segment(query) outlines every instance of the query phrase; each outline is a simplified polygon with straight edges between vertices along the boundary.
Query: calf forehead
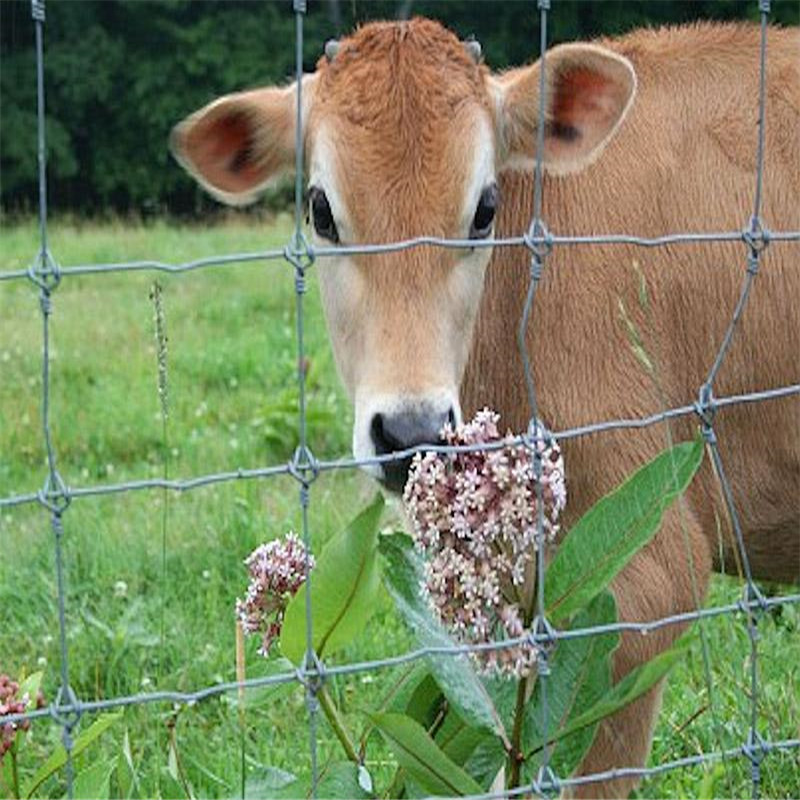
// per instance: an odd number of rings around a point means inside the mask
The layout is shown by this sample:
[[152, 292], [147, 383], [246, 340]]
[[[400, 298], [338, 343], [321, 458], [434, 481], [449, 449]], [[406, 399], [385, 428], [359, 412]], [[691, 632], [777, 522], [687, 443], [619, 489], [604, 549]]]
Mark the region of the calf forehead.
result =
[[474, 63], [459, 40], [440, 25], [427, 19], [401, 23], [372, 23], [342, 42], [333, 62], [322, 61], [311, 129], [327, 139], [325, 149], [334, 159], [338, 186], [358, 235], [374, 240], [385, 240], [387, 236], [409, 236], [421, 233], [440, 234], [450, 233], [462, 212], [463, 190], [469, 180], [477, 138], [487, 129], [482, 123], [489, 113], [489, 99], [485, 84], [485, 68]]

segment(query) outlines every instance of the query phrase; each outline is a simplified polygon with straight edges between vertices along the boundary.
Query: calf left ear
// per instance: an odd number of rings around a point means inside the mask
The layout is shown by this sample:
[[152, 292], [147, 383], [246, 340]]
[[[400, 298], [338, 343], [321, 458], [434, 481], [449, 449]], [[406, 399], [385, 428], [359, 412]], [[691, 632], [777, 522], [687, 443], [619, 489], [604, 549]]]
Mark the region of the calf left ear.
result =
[[[597, 45], [576, 43], [557, 46], [547, 52], [545, 76], [546, 80], [543, 165], [548, 171], [558, 175], [580, 171], [596, 159], [613, 136], [631, 107], [636, 90], [636, 76], [632, 63], [622, 56]], [[539, 120], [541, 61], [531, 66], [515, 69], [490, 78], [496, 101], [496, 118], [499, 146], [500, 168], [531, 169], [535, 163]]]
[[[284, 88], [272, 87], [227, 95], [200, 109], [175, 127], [170, 138], [171, 151], [180, 164], [208, 191], [220, 201], [230, 205], [244, 205], [254, 202], [263, 190], [283, 174], [294, 167], [296, 127], [296, 83]], [[305, 124], [313, 101], [317, 73], [303, 77], [303, 119]]]

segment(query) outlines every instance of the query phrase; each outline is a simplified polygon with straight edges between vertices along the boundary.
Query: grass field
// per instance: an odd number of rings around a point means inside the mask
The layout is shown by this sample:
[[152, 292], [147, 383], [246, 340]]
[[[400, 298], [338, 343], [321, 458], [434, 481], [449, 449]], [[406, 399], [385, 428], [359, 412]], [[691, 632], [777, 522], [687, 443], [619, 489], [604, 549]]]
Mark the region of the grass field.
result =
[[[169, 416], [165, 441], [157, 391], [150, 273], [66, 278], [55, 294], [52, 324], [52, 425], [59, 470], [71, 487], [168, 474], [177, 477], [285, 462], [296, 445], [296, 363], [293, 280], [289, 266], [273, 263], [214, 268], [175, 277], [160, 275], [169, 341]], [[234, 600], [247, 586], [242, 559], [259, 543], [300, 525], [296, 484], [289, 478], [223, 484], [178, 496], [151, 491], [76, 501], [64, 516], [70, 680], [81, 699], [96, 699], [166, 688], [190, 690], [234, 678]], [[248, 779], [255, 779], [267, 764], [300, 773], [308, 771], [306, 719], [302, 691], [253, 695], [242, 736], [233, 697], [222, 697], [181, 709], [155, 704], [129, 708], [102, 739], [79, 758], [79, 766], [121, 754], [127, 738], [136, 774], [135, 797], [239, 797], [243, 751]], [[656, 733], [651, 764], [743, 743], [749, 725], [748, 639], [741, 621], [722, 617], [704, 626], [711, 657], [711, 693], [705, 675], [699, 640], [670, 679]], [[52, 533], [42, 508], [29, 506], [0, 513], [0, 671], [16, 675], [43, 668], [45, 694], [52, 699], [58, 686], [59, 648]], [[36, 291], [28, 282], [0, 283], [0, 496], [38, 490], [47, 475], [40, 422], [41, 324]], [[284, 244], [290, 232], [288, 220], [270, 224], [228, 223], [213, 227], [54, 223], [49, 243], [61, 264], [153, 258], [174, 262], [216, 253], [254, 250]], [[764, 620], [761, 627], [761, 731], [772, 739], [800, 736], [800, 614], [788, 607]], [[348, 453], [352, 411], [338, 384], [313, 279], [307, 296], [310, 444], [318, 458]], [[358, 473], [325, 473], [313, 486], [309, 519], [315, 548], [337, 531], [369, 500], [375, 488]], [[640, 797], [749, 796], [749, 770], [738, 762], [673, 772], [650, 780], [637, 791]], [[386, 600], [358, 645], [336, 655], [340, 662], [402, 653], [412, 641]], [[393, 675], [378, 673], [336, 681], [334, 688], [353, 732], [364, 728], [364, 715], [387, 690]], [[800, 797], [800, 762], [796, 753], [771, 755], [763, 766], [764, 796]], [[27, 266], [37, 249], [35, 224], [4, 225], [0, 247], [0, 269]], [[23, 784], [59, 740], [56, 726], [37, 721], [19, 761]], [[368, 765], [379, 787], [392, 770], [391, 758], [375, 741]], [[709, 602], [731, 601], [741, 595], [737, 582], [717, 579]], [[320, 730], [322, 762], [339, 750], [324, 721]], [[263, 661], [248, 643], [248, 677], [264, 671]], [[41, 785], [40, 796], [60, 796], [64, 775]], [[162, 563], [162, 523], [166, 511], [166, 559]]]

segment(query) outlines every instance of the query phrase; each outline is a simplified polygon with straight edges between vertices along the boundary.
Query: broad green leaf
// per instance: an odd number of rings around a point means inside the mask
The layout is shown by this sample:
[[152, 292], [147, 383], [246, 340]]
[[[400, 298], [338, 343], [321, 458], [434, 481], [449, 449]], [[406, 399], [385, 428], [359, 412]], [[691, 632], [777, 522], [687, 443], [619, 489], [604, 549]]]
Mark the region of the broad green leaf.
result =
[[497, 774], [506, 762], [506, 753], [502, 745], [497, 738], [487, 736], [475, 748], [464, 765], [464, 769], [481, 785], [484, 791], [488, 791]]
[[462, 769], [445, 755], [423, 727], [413, 720], [403, 715], [390, 713], [371, 715], [372, 720], [397, 758], [398, 762], [423, 789], [435, 796], [460, 796], [481, 793], [481, 787]]
[[[558, 735], [549, 737], [552, 742], [568, 736], [609, 716], [627, 705], [655, 686], [679, 660], [685, 657], [688, 647], [684, 636], [674, 647], [664, 652], [630, 672], [618, 683], [611, 688], [599, 702], [587, 710], [570, 719]], [[534, 751], [541, 748], [542, 743], [539, 739], [535, 744]]]
[[[359, 780], [359, 765], [349, 761], [330, 763], [320, 774], [317, 790], [317, 797], [321, 799], [363, 800], [372, 796], [365, 791]], [[369, 777], [368, 772], [365, 779]]]
[[486, 739], [493, 739], [495, 738], [484, 729], [470, 726], [461, 719], [452, 708], [447, 714], [443, 724], [435, 736], [437, 744], [447, 756], [459, 766], [463, 766], [479, 744]]
[[180, 785], [182, 783], [181, 778], [177, 752], [174, 741], [170, 741], [168, 749], [168, 758], [167, 769], [169, 774], [176, 783]]
[[[349, 644], [368, 622], [377, 605], [380, 578], [377, 554], [378, 526], [385, 502], [378, 494], [371, 504], [355, 518], [345, 530], [331, 539], [320, 555], [311, 577], [311, 599], [313, 614], [313, 642], [316, 653], [320, 655]], [[290, 602], [286, 611], [280, 643], [282, 653], [295, 664], [300, 664], [306, 652], [306, 592], [301, 589]]]
[[605, 588], [634, 555], [653, 537], [659, 528], [664, 511], [686, 488], [699, 467], [703, 456], [703, 441], [699, 439], [693, 442], [681, 443], [663, 452], [629, 478], [619, 487], [596, 503], [573, 527], [560, 545], [546, 573], [545, 592], [548, 618], [556, 624], [568, 619]]
[[129, 733], [127, 729], [124, 732], [121, 748], [121, 756], [117, 763], [117, 780], [122, 798], [126, 799], [132, 796], [135, 790], [138, 790], [138, 777], [131, 750]]
[[76, 775], [73, 790], [73, 795], [76, 800], [95, 800], [99, 798], [106, 798], [110, 796], [110, 777], [117, 764], [117, 757], [93, 763]]
[[[84, 731], [73, 741], [72, 756], [76, 757], [101, 736], [122, 716], [122, 712], [115, 712], [101, 715]], [[58, 745], [51, 755], [38, 770], [22, 792], [23, 796], [27, 798], [31, 796], [42, 783], [66, 764], [67, 757], [63, 745]]]
[[[372, 796], [361, 784], [371, 781], [369, 774], [358, 765], [348, 761], [330, 763], [323, 768], [319, 776], [316, 795], [321, 800], [364, 800]], [[290, 772], [274, 767], [268, 767], [256, 780], [248, 780], [245, 790], [245, 799], [250, 800], [304, 800], [311, 797], [311, 787], [309, 778], [299, 778]]]
[[245, 800], [263, 800], [263, 798], [270, 798], [270, 800], [282, 800], [290, 798], [304, 799], [309, 792], [308, 781], [300, 779], [293, 774], [275, 767], [269, 767], [256, 779], [247, 781], [245, 789]]
[[[0, 758], [0, 787], [6, 791], [8, 797], [17, 797], [14, 793], [14, 778], [12, 762], [12, 757]], [[16, 741], [12, 748], [17, 748], [18, 746]]]
[[[380, 550], [386, 561], [384, 572], [384, 584], [395, 602], [396, 608], [415, 634], [420, 645], [450, 647], [454, 644], [441, 625], [434, 617], [426, 600], [421, 594], [422, 569], [419, 557], [415, 551], [410, 537], [402, 533], [380, 536]], [[504, 726], [484, 685], [466, 656], [443, 655], [428, 657], [431, 669], [440, 687], [450, 703], [464, 720], [473, 725], [487, 728], [502, 738], [507, 738]]]
[[25, 680], [21, 682], [17, 695], [21, 698], [28, 694], [28, 701], [26, 706], [26, 710], [33, 710], [36, 706], [37, 696], [40, 690], [43, 675], [43, 671], [37, 671], [28, 676]]
[[[547, 737], [552, 739], [565, 729], [571, 719], [588, 710], [604, 698], [612, 686], [612, 669], [611, 656], [619, 641], [619, 635], [615, 633], [558, 640], [550, 659], [551, 673], [547, 680]], [[578, 766], [591, 745], [596, 731], [596, 722], [558, 740], [550, 755], [550, 762], [558, 775], [570, 775]], [[604, 590], [592, 600], [587, 607], [576, 615], [571, 627], [576, 629], [615, 623], [617, 619], [616, 606], [613, 596]], [[531, 699], [526, 708], [523, 735], [523, 749], [528, 752], [532, 744], [544, 741], [542, 686], [538, 680]], [[526, 764], [526, 775], [531, 779], [538, 769], [539, 764], [533, 761]]]
[[[394, 712], [405, 713], [416, 718], [409, 710], [411, 701], [421, 684], [431, 677], [428, 665], [423, 662], [418, 662], [408, 666], [374, 708], [375, 713]], [[368, 721], [360, 740], [364, 747], [375, 730], [372, 722]]]
[[441, 709], [444, 699], [442, 691], [432, 674], [428, 673], [424, 679], [418, 684], [408, 701], [404, 710], [405, 715], [413, 719], [427, 729], [431, 727]]

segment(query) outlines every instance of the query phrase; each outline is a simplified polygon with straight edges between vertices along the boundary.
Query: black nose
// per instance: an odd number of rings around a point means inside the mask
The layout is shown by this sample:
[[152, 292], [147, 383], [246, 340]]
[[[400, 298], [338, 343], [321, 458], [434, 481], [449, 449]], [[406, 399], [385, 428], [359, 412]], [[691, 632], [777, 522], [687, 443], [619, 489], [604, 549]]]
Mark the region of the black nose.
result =
[[[441, 431], [445, 423], [455, 424], [455, 411], [451, 408], [445, 413], [424, 411], [406, 411], [395, 414], [376, 414], [371, 421], [371, 437], [377, 454], [382, 455], [407, 449], [421, 444], [438, 444], [442, 442]], [[411, 456], [382, 463], [383, 473], [382, 483], [392, 491], [401, 493], [406, 483], [411, 462]]]

